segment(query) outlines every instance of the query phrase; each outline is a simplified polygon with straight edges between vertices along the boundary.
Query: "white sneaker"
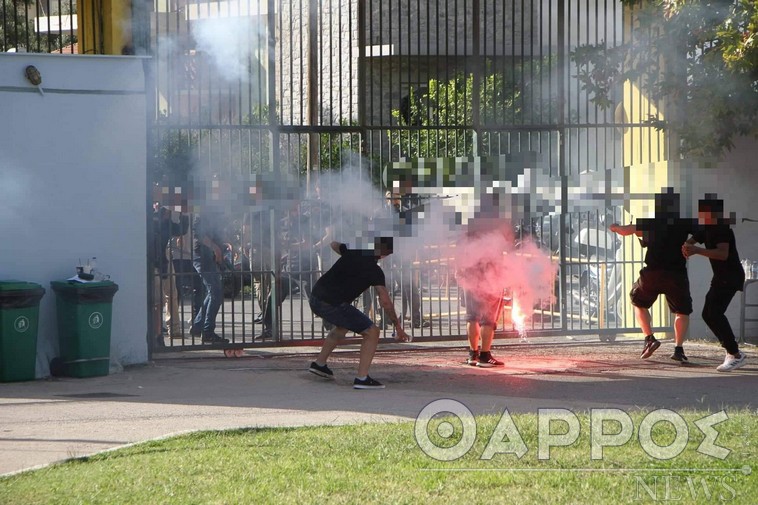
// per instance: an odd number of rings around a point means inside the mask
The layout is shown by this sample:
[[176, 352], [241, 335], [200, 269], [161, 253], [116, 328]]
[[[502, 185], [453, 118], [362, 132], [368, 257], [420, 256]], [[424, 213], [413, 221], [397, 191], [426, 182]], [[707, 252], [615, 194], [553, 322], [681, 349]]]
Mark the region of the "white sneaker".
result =
[[716, 370], [722, 372], [728, 372], [738, 368], [745, 364], [746, 358], [744, 352], [740, 352], [737, 357], [727, 354], [725, 358], [724, 363], [717, 367]]

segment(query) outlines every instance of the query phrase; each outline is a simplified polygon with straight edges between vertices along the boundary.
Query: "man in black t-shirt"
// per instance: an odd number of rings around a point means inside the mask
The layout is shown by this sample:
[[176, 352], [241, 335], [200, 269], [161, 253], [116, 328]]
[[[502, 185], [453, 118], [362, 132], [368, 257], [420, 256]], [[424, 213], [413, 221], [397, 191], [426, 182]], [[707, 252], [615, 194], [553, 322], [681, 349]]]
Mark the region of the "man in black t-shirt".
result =
[[[700, 229], [682, 245], [682, 252], [685, 258], [695, 255], [701, 255], [709, 258], [713, 272], [713, 276], [710, 288], [706, 296], [702, 314], [703, 319], [716, 336], [727, 353], [723, 364], [717, 367], [718, 371], [726, 372], [741, 367], [745, 362], [745, 354], [740, 352], [733, 332], [725, 313], [736, 292], [743, 289], [745, 274], [740, 261], [734, 234], [729, 225], [729, 221], [723, 218], [723, 200], [717, 199], [715, 194], [706, 194], [706, 198], [699, 201], [698, 210]], [[702, 243], [705, 247], [696, 246], [695, 243]]]
[[680, 218], [680, 196], [671, 188], [665, 188], [664, 192], [655, 195], [655, 216], [651, 219], [638, 219], [635, 224], [625, 225], [612, 224], [609, 230], [624, 236], [634, 234], [640, 237], [642, 246], [647, 248], [645, 259], [645, 266], [641, 270], [638, 279], [633, 285], [630, 295], [636, 318], [645, 336], [645, 344], [640, 358], [647, 359], [661, 345], [652, 333], [650, 308], [660, 294], [664, 294], [670, 309], [675, 315], [674, 325], [675, 351], [670, 358], [685, 364], [688, 360], [683, 351], [683, 342], [689, 323], [689, 315], [693, 310], [685, 259], [681, 253], [681, 245], [695, 229], [695, 220]]
[[353, 387], [357, 389], [382, 389], [383, 385], [368, 375], [369, 368], [378, 344], [380, 330], [368, 317], [352, 305], [353, 301], [369, 287], [374, 287], [379, 297], [380, 304], [395, 327], [397, 335], [396, 339], [400, 341], [409, 341], [410, 337], [404, 332], [386, 288], [384, 273], [377, 263], [379, 259], [387, 256], [392, 253], [392, 238], [376, 238], [374, 250], [369, 251], [348, 249], [346, 245], [336, 242], [331, 242], [331, 248], [341, 256], [335, 263], [314, 285], [309, 300], [312, 312], [335, 326], [327, 336], [319, 355], [309, 368], [310, 372], [325, 378], [333, 378], [333, 373], [326, 364], [328, 357], [349, 331], [361, 334], [364, 338], [361, 347], [358, 374], [354, 381]]

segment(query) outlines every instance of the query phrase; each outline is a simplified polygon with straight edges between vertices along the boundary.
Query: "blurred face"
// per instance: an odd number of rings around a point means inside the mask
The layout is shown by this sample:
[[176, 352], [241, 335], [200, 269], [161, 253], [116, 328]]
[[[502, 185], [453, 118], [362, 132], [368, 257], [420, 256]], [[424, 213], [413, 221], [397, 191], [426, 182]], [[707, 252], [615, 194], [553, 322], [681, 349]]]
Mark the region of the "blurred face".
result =
[[717, 222], [719, 215], [709, 210], [699, 210], [698, 215], [698, 221], [700, 225], [713, 225], [717, 224]]
[[656, 215], [660, 215], [679, 216], [680, 204], [679, 196], [675, 194], [667, 194], [665, 195], [656, 195], [655, 200], [655, 211]]
[[377, 240], [374, 244], [374, 254], [376, 257], [383, 258], [393, 253], [391, 242], [388, 244], [383, 241]]

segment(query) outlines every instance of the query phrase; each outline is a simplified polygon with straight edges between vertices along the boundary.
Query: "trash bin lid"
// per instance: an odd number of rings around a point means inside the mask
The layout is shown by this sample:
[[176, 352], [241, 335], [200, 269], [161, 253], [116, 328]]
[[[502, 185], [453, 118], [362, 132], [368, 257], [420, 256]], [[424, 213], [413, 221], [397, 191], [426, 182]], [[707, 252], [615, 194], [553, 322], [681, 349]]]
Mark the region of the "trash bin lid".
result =
[[36, 283], [16, 280], [0, 280], [0, 292], [19, 291], [36, 291], [40, 289], [43, 289], [41, 285]]
[[118, 285], [111, 281], [89, 282], [84, 283], [66, 280], [64, 281], [52, 281], [51, 286], [54, 292], [59, 296], [66, 300], [81, 303], [90, 303], [111, 302], [114, 295], [119, 289]]
[[45, 293], [45, 289], [40, 285], [36, 283], [14, 280], [0, 280], [0, 308], [23, 308], [38, 305], [40, 300]]
[[118, 289], [118, 286], [112, 281], [81, 282], [70, 280], [63, 280], [61, 281], [51, 281], [51, 286], [55, 291], [62, 290], [80, 290], [110, 288]]

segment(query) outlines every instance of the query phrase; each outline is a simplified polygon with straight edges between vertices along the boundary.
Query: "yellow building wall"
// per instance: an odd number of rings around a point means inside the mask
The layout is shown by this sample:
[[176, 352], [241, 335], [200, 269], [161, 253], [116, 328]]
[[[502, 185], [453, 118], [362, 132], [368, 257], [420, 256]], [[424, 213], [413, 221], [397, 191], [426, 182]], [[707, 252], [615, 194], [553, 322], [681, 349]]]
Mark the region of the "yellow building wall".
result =
[[[624, 99], [621, 105], [625, 122], [634, 125], [641, 125], [624, 128], [623, 137], [623, 157], [625, 170], [626, 190], [629, 196], [624, 211], [625, 223], [633, 223], [636, 219], [654, 216], [654, 203], [653, 194], [660, 192], [663, 187], [679, 185], [672, 182], [672, 171], [668, 156], [666, 133], [642, 124], [652, 116], [664, 120], [663, 113], [636, 84], [627, 81], [624, 85]], [[626, 261], [624, 269], [625, 291], [629, 292], [643, 264], [645, 249], [641, 247], [635, 236], [624, 239], [624, 257]], [[653, 327], [669, 327], [671, 320], [664, 296], [651, 309]], [[634, 314], [631, 304], [628, 300], [625, 312], [628, 324], [635, 325]]]
[[79, 20], [78, 25], [78, 41], [80, 54], [110, 54], [114, 55], [129, 54], [133, 53], [131, 28], [132, 18], [132, 5], [131, 0], [80, 0], [77, 7]]

